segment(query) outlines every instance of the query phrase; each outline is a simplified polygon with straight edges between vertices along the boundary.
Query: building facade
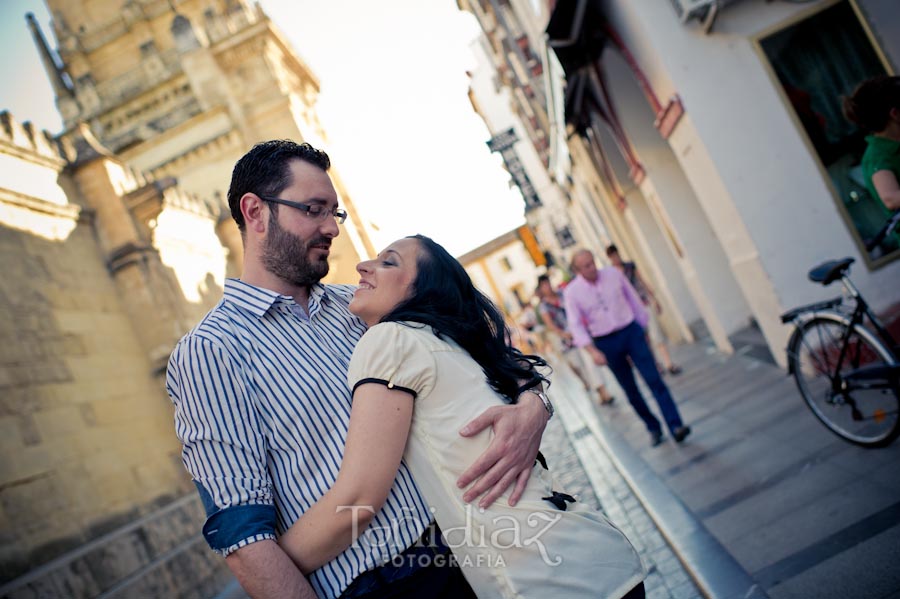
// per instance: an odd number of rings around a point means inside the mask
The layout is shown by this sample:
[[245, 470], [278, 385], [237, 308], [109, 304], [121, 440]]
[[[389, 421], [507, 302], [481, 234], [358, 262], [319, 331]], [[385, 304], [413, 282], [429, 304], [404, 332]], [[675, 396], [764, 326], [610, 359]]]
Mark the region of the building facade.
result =
[[[175, 342], [220, 299], [224, 277], [240, 275], [242, 242], [224, 201], [233, 165], [256, 141], [287, 137], [325, 147], [315, 108], [319, 84], [260, 8], [242, 0], [48, 0], [59, 49], [57, 58], [33, 18], [27, 19], [55, 91], [65, 130], [54, 136], [0, 113], [0, 308], [3, 312], [0, 372], [3, 459], [0, 468], [0, 596], [212, 596], [227, 575], [222, 561], [209, 551], [198, 532], [203, 510], [181, 461], [164, 380], [164, 367]], [[355, 264], [375, 253], [338, 175], [331, 173], [350, 218], [333, 246], [330, 281], [355, 282]]]
[[509, 318], [513, 318], [521, 311], [523, 306], [531, 303], [534, 295], [538, 277], [546, 271], [543, 257], [531, 231], [526, 225], [515, 230], [510, 231], [458, 257], [459, 262], [463, 265], [476, 287], [493, 301]]
[[476, 287], [500, 308], [506, 320], [514, 345], [527, 353], [544, 353], [544, 347], [535, 345], [534, 327], [538, 324], [536, 312], [533, 308], [536, 304], [535, 291], [538, 277], [548, 271], [545, 253], [527, 224], [502, 235], [458, 257]]
[[[546, 114], [564, 114], [568, 141], [544, 162], [558, 185], [579, 187], [590, 196], [591, 207], [625, 257], [635, 260], [649, 277], [666, 309], [664, 327], [671, 337], [691, 338], [697, 331], [707, 332], [721, 351], [734, 351], [730, 336], [751, 324], [758, 326], [774, 359], [782, 364], [789, 329], [778, 318], [786, 309], [823, 298], [828, 292], [806, 280], [806, 272], [821, 261], [850, 255], [856, 259], [852, 277], [876, 310], [884, 313], [900, 302], [897, 281], [900, 251], [887, 244], [867, 253], [863, 243], [881, 223], [858, 178], [862, 134], [840, 116], [840, 98], [869, 76], [894, 73], [900, 58], [900, 15], [887, 0], [825, 0], [800, 3], [757, 0], [653, 3], [612, 0], [561, 0], [557, 2], [480, 1], [463, 4], [477, 16], [488, 38], [497, 37], [501, 48], [510, 48], [517, 32], [509, 21], [532, 22], [528, 44], [550, 46], [566, 76], [564, 93], [545, 93]], [[519, 56], [515, 50], [494, 53], [493, 64], [510, 63]], [[591, 240], [577, 240], [578, 245], [591, 246]]]

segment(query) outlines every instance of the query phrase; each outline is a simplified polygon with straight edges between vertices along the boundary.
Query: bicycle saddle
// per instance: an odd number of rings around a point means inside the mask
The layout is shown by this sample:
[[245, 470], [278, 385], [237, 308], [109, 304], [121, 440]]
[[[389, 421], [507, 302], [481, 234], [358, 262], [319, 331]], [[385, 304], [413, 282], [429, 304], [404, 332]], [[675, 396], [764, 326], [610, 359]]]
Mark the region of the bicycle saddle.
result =
[[847, 257], [839, 260], [833, 260], [825, 262], [815, 267], [809, 271], [808, 277], [811, 281], [819, 283], [823, 285], [828, 285], [839, 279], [849, 270], [849, 266], [856, 260], [853, 258]]

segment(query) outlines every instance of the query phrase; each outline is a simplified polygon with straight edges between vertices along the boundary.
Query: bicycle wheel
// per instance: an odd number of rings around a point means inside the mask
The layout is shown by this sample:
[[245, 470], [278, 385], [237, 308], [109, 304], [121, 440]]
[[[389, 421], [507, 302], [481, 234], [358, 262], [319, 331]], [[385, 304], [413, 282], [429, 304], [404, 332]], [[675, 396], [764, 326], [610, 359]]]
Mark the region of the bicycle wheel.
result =
[[839, 371], [837, 365], [845, 333], [850, 323], [840, 315], [820, 314], [808, 321], [801, 323], [788, 351], [789, 362], [799, 390], [810, 410], [828, 429], [849, 442], [866, 447], [881, 447], [889, 444], [900, 435], [900, 399], [893, 389], [855, 389], [851, 392], [842, 392], [843, 375], [862, 366], [895, 363], [893, 355], [868, 329], [856, 325], [849, 335], [846, 352]]

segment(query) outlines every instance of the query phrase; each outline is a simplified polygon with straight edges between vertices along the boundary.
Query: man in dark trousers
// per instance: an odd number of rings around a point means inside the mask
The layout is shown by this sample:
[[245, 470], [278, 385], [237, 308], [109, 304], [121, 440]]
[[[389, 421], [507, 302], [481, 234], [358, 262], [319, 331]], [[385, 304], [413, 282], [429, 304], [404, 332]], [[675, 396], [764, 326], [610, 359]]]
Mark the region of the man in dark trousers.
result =
[[619, 269], [611, 266], [598, 270], [592, 252], [582, 249], [575, 254], [572, 263], [577, 276], [565, 289], [564, 294], [569, 327], [576, 345], [587, 349], [597, 365], [608, 364], [633, 407], [644, 422], [651, 436], [653, 446], [659, 445], [664, 437], [659, 420], [653, 415], [639, 391], [632, 370], [632, 364], [641, 374], [651, 391], [674, 439], [680, 443], [691, 433], [690, 427], [684, 425], [673, 399], [657, 368], [653, 355], [646, 341], [645, 330], [649, 315], [641, 298]]

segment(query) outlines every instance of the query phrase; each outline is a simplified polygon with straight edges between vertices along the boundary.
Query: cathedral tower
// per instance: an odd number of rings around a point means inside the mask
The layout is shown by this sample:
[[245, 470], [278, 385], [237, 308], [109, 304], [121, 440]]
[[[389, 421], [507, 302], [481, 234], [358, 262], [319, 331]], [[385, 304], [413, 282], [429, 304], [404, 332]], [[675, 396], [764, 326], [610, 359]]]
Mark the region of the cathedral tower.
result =
[[[51, 12], [62, 65], [44, 57], [66, 128], [85, 121], [98, 141], [134, 169], [150, 173], [154, 178], [175, 177], [184, 192], [219, 202], [223, 212], [218, 234], [230, 253], [231, 274], [238, 275], [241, 251], [239, 237], [224, 203], [233, 163], [256, 142], [277, 138], [289, 138], [327, 149], [325, 136], [315, 110], [320, 83], [259, 6], [244, 0], [46, 0]], [[333, 246], [331, 280], [345, 282], [356, 281], [355, 263], [375, 252], [339, 176], [332, 170], [332, 177], [350, 218]]]

